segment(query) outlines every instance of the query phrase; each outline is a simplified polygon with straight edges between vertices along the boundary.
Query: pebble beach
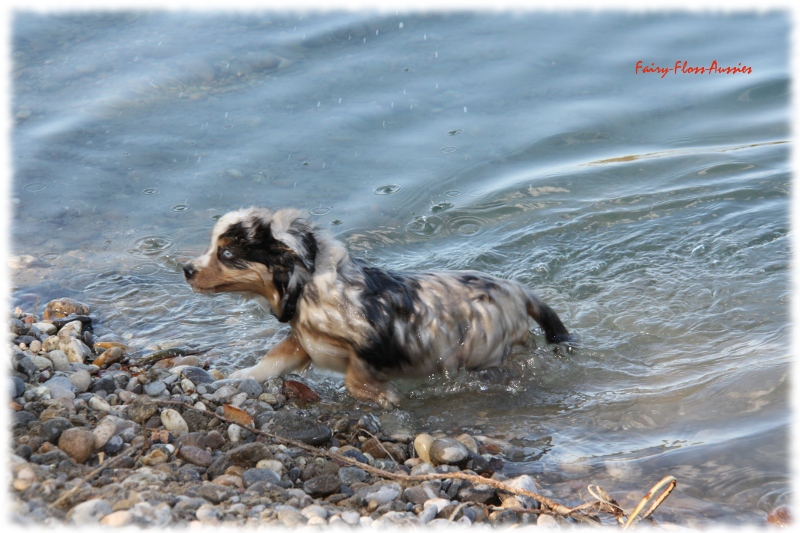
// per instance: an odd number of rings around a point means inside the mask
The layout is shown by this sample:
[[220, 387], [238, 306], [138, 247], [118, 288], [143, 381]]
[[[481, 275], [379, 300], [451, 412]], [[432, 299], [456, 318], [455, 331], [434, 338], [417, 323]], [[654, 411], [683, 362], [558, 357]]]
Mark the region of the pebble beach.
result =
[[[47, 303], [39, 315], [15, 308], [9, 321], [11, 368], [8, 379], [11, 397], [11, 519], [21, 525], [183, 526], [331, 526], [375, 528], [389, 526], [558, 526], [563, 519], [540, 513], [537, 499], [496, 489], [497, 483], [547, 496], [530, 475], [508, 478], [502, 474], [503, 454], [513, 452], [512, 444], [479, 434], [412, 433], [404, 424], [409, 415], [400, 409], [348, 412], [323, 400], [300, 376], [274, 377], [265, 382], [227, 379], [204, 356], [179, 347], [141, 353], [119, 338], [94, 331], [89, 307], [64, 297]], [[442, 475], [455, 473], [473, 476], [473, 481]], [[415, 480], [428, 475], [427, 481], [404, 481], [403, 475]]]

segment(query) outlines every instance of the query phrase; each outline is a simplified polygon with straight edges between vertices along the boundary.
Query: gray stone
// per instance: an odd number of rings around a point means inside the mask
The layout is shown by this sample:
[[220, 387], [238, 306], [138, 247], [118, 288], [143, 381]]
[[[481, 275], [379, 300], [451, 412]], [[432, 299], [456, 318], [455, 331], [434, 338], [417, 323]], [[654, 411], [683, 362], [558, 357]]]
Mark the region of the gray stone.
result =
[[166, 391], [167, 387], [163, 381], [156, 381], [148, 383], [144, 386], [144, 391], [148, 396], [153, 397], [157, 397]]
[[293, 412], [282, 411], [284, 412], [276, 412], [260, 429], [271, 432], [281, 437], [300, 441], [306, 444], [315, 445], [319, 445], [323, 444], [329, 440], [331, 436], [331, 430], [326, 426], [321, 424], [310, 418], [306, 418], [298, 416]]
[[213, 456], [205, 450], [197, 447], [184, 445], [178, 449], [177, 456], [185, 461], [195, 465], [207, 468], [213, 463]]
[[59, 350], [53, 350], [46, 355], [48, 356], [53, 363], [55, 371], [66, 372], [70, 370], [70, 362], [67, 356], [63, 351]]
[[91, 375], [85, 369], [80, 371], [76, 372], [69, 376], [69, 380], [75, 388], [76, 392], [81, 393], [88, 391], [92, 381]]
[[297, 527], [305, 525], [307, 521], [305, 517], [295, 508], [287, 505], [279, 505], [274, 508], [277, 513], [279, 519], [286, 527]]
[[339, 469], [338, 474], [341, 484], [348, 486], [357, 482], [364, 482], [367, 477], [367, 473], [362, 469], [355, 467], [351, 467], [343, 467]]
[[197, 491], [198, 495], [214, 504], [218, 504], [229, 499], [237, 493], [235, 488], [213, 483], [204, 483]]
[[74, 525], [83, 526], [98, 525], [101, 519], [112, 512], [112, 507], [108, 502], [102, 499], [92, 499], [79, 504], [72, 508], [67, 515], [67, 520]]
[[311, 478], [303, 484], [303, 490], [313, 498], [321, 498], [339, 492], [341, 485], [341, 481], [337, 475], [322, 475]]
[[367, 413], [361, 417], [358, 421], [357, 426], [359, 429], [363, 429], [373, 435], [377, 435], [381, 429], [381, 423], [379, 418], [375, 415], [371, 413]]
[[24, 394], [25, 390], [25, 382], [20, 378], [16, 376], [10, 376], [10, 382], [9, 387], [11, 391], [11, 397], [14, 398], [20, 397]]
[[64, 431], [73, 427], [72, 423], [68, 419], [61, 417], [55, 417], [42, 423], [38, 430], [37, 434], [46, 441], [53, 443], [57, 442], [61, 435]]
[[353, 497], [356, 502], [361, 505], [366, 505], [375, 502], [374, 505], [381, 505], [395, 500], [404, 492], [400, 484], [392, 481], [380, 481], [372, 485], [360, 488], [355, 493]]
[[272, 458], [272, 455], [265, 444], [258, 442], [254, 442], [241, 445], [229, 451], [227, 454], [231, 459], [234, 464], [247, 467], [254, 466], [259, 460], [263, 459]]
[[475, 484], [467, 483], [458, 490], [458, 499], [462, 502], [474, 502], [482, 504], [487, 504], [488, 501], [496, 498], [496, 489], [486, 484]]
[[247, 488], [256, 483], [263, 482], [272, 484], [276, 484], [280, 482], [280, 477], [277, 473], [270, 469], [264, 468], [250, 468], [243, 473], [242, 478], [245, 488]]
[[451, 438], [444, 438], [433, 441], [429, 450], [431, 462], [435, 465], [445, 464], [450, 465], [456, 465], [466, 461], [469, 457], [469, 450], [465, 445]]
[[439, 497], [439, 490], [441, 483], [437, 481], [427, 481], [420, 484], [406, 488], [403, 494], [404, 499], [408, 502], [421, 505], [431, 499]]
[[129, 404], [127, 412], [132, 420], [140, 424], [144, 424], [148, 419], [157, 414], [159, 409], [158, 405], [148, 398], [144, 396], [139, 396]]
[[68, 341], [62, 341], [59, 345], [60, 349], [66, 354], [70, 362], [84, 363], [91, 354], [91, 350], [79, 339], [72, 339]]
[[31, 361], [36, 365], [39, 370], [47, 370], [53, 368], [53, 364], [51, 360], [45, 357], [35, 355], [31, 357]]
[[249, 378], [243, 380], [239, 385], [237, 390], [241, 393], [243, 392], [246, 393], [248, 398], [258, 398], [263, 392], [263, 388], [255, 379]]

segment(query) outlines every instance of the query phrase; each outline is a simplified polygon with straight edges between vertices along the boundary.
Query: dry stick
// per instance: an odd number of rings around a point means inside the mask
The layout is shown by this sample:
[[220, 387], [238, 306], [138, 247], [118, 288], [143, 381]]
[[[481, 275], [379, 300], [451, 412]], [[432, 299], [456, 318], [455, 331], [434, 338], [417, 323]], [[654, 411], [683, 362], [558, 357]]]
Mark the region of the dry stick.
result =
[[[248, 431], [303, 449], [313, 454], [320, 455], [355, 466], [378, 476], [399, 481], [427, 481], [439, 479], [462, 479], [478, 484], [484, 484], [507, 492], [532, 498], [548, 508], [555, 514], [565, 517], [573, 515], [577, 510], [565, 506], [536, 493], [511, 487], [497, 480], [459, 472], [418, 475], [401, 474], [385, 471], [360, 462], [354, 459], [322, 449], [251, 427]], [[167, 400], [154, 400], [157, 404], [176, 405], [202, 413], [228, 423], [237, 423], [210, 411], [201, 410], [183, 402]], [[575, 513], [574, 518], [597, 525], [593, 520]]]
[[71, 489], [62, 495], [56, 500], [50, 504], [50, 507], [54, 507], [59, 506], [71, 496], [86, 482], [104, 470], [111, 467], [122, 459], [131, 455], [136, 451], [143, 447], [143, 445], [135, 445], [130, 448], [120, 455], [100, 465], [88, 474], [77, 484]]
[[398, 465], [397, 460], [395, 460], [394, 456], [388, 451], [378, 439], [377, 437], [368, 431], [362, 428], [358, 429], [371, 437], [377, 444], [380, 448], [392, 461], [397, 467]]
[[[642, 517], [642, 519], [649, 517], [655, 510], [666, 498], [670, 494], [677, 484], [677, 480], [672, 476], [666, 476], [655, 485], [648, 492], [640, 502], [625, 523], [622, 529], [627, 529], [645, 506], [648, 502], [656, 500]], [[657, 490], [666, 485], [668, 486], [656, 499], [655, 496]]]

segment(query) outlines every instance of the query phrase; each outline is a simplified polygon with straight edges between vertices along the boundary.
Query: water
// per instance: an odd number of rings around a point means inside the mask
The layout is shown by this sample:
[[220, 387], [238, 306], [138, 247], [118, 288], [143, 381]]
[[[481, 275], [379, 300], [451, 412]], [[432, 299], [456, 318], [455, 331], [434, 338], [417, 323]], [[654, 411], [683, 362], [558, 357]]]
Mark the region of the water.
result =
[[[692, 526], [762, 524], [766, 512], [790, 499], [788, 439], [789, 343], [789, 16], [785, 13], [725, 15], [682, 14], [434, 13], [423, 14], [299, 13], [138, 13], [56, 15], [17, 13], [13, 21], [13, 254], [33, 257], [27, 267], [14, 270], [12, 302], [32, 310], [38, 297], [73, 296], [91, 305], [100, 332], [122, 335], [139, 348], [191, 344], [210, 349], [223, 371], [251, 364], [285, 334], [285, 328], [251, 304], [231, 295], [195, 296], [183, 281], [179, 263], [204, 251], [213, 222], [227, 210], [249, 205], [294, 206], [347, 243], [353, 254], [396, 269], [473, 268], [531, 284], [581, 340], [574, 352], [555, 354], [542, 341], [521, 351], [493, 384], [467, 374], [401, 385], [416, 428], [470, 431], [509, 439], [526, 452], [507, 461], [506, 474], [532, 473], [563, 502], [589, 498], [585, 485], [599, 483], [630, 511], [645, 490], [670, 473], [679, 486], [657, 513], [658, 518]], [[668, 68], [685, 59], [689, 66], [751, 66], [752, 74], [635, 74], [636, 61]], [[345, 402], [340, 378], [313, 374], [318, 387]]]

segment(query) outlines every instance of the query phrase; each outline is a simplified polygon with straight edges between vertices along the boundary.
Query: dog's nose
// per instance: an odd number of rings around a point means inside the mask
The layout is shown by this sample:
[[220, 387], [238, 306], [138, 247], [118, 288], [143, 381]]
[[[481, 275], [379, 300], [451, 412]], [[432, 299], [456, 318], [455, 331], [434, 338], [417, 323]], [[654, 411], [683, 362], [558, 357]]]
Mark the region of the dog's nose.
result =
[[194, 267], [191, 263], [188, 263], [183, 265], [183, 270], [185, 278], [187, 281], [189, 280], [195, 275], [196, 271]]

